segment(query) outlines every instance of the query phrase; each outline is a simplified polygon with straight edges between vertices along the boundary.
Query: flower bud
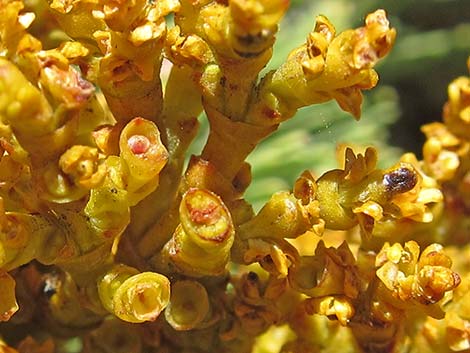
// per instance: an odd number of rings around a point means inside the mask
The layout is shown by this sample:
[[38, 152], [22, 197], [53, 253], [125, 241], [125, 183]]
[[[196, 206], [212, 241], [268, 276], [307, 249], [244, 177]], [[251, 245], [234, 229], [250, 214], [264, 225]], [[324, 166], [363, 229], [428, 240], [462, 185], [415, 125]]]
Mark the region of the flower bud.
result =
[[17, 131], [26, 136], [37, 136], [52, 132], [56, 127], [56, 122], [51, 107], [46, 99], [39, 89], [29, 82], [19, 69], [12, 63], [4, 58], [0, 58], [0, 103], [0, 115], [5, 122], [10, 124]]
[[75, 184], [87, 189], [95, 188], [101, 184], [106, 174], [106, 164], [100, 163], [99, 158], [98, 149], [89, 146], [75, 145], [68, 149], [59, 159], [59, 166], [64, 173], [71, 177]]
[[392, 246], [387, 242], [377, 256], [376, 263], [377, 269], [376, 273], [381, 282], [387, 289], [392, 299], [387, 298], [385, 291], [378, 299], [395, 307], [401, 308], [405, 305], [416, 305], [424, 310], [431, 316], [443, 316], [442, 312], [434, 307], [444, 296], [448, 292], [460, 285], [460, 277], [450, 269], [451, 261], [443, 252], [443, 248], [438, 244], [431, 244], [420, 254], [418, 244], [414, 241], [407, 241], [403, 247], [397, 243]]

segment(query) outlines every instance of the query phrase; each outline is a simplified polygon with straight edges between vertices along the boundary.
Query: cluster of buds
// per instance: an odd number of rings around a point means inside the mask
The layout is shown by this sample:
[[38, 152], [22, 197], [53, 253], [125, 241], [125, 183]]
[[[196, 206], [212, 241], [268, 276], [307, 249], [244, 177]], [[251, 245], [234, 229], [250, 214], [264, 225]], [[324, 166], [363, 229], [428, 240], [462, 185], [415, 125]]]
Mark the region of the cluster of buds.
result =
[[[339, 33], [325, 16], [319, 16], [304, 44], [293, 50], [282, 65], [260, 78], [260, 73], [270, 59], [278, 25], [288, 8], [289, 0], [36, 0], [0, 0], [0, 353], [69, 353], [68, 343], [75, 342], [74, 352], [198, 352], [247, 353], [264, 348], [260, 337], [276, 326], [288, 332], [276, 348], [278, 352], [329, 352], [331, 345], [353, 352], [434, 351], [461, 351], [470, 349], [470, 309], [467, 296], [470, 285], [466, 217], [470, 207], [470, 78], [460, 78], [451, 84], [443, 122], [423, 126], [426, 137], [422, 162], [409, 153], [388, 169], [377, 168], [377, 151], [371, 146], [361, 153], [345, 148], [344, 166], [317, 177], [310, 171], [303, 172], [290, 190], [276, 192], [256, 214], [243, 195], [252, 178], [246, 158], [255, 147], [302, 107], [335, 100], [340, 108], [360, 119], [363, 90], [374, 88], [379, 78], [373, 66], [391, 50], [396, 34], [382, 9], [367, 15], [364, 26]], [[198, 118], [204, 111], [210, 124], [209, 136], [200, 156], [192, 156], [185, 168], [188, 147], [197, 133]]]

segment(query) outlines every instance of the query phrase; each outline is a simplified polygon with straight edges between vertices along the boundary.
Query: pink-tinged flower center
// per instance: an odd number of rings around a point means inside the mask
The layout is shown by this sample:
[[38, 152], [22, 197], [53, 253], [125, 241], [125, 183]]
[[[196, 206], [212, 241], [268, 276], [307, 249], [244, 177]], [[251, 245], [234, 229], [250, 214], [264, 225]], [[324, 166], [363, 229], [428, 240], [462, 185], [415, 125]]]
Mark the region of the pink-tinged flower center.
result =
[[128, 145], [132, 153], [137, 155], [146, 153], [150, 147], [150, 142], [148, 138], [142, 135], [132, 135], [128, 140]]

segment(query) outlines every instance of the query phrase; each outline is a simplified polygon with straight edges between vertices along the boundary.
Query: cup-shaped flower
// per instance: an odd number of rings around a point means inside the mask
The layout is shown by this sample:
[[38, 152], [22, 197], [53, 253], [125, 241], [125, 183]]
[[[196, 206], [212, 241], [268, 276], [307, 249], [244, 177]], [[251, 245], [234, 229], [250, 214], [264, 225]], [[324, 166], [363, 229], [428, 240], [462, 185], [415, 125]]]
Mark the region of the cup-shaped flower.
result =
[[210, 306], [208, 294], [204, 286], [195, 280], [181, 280], [172, 284], [170, 301], [165, 310], [165, 319], [176, 331], [184, 331], [194, 329], [206, 318], [210, 310]]
[[[128, 123], [122, 131], [119, 140], [120, 156], [128, 167], [129, 173], [125, 178], [127, 184], [126, 188], [129, 193], [137, 193], [136, 197], [139, 201], [158, 186], [159, 174], [162, 169], [165, 165], [168, 159], [168, 153], [165, 147], [160, 140], [160, 134], [156, 125], [151, 121], [141, 118], [135, 118]], [[148, 184], [153, 185], [149, 190], [145, 189], [143, 195], [139, 195], [139, 189]]]
[[217, 275], [224, 272], [229, 259], [230, 252], [234, 239], [234, 228], [230, 213], [220, 197], [208, 190], [192, 188], [185, 193], [180, 204], [180, 224], [174, 233], [172, 238], [165, 247], [166, 251], [175, 265], [188, 275], [200, 276], [207, 275]]
[[103, 276], [98, 282], [98, 293], [104, 307], [119, 318], [125, 321], [130, 322], [137, 323], [156, 320], [160, 313], [168, 305], [170, 298], [170, 281], [164, 276], [154, 272], [140, 272], [135, 269], [125, 265], [116, 265]]
[[222, 243], [225, 248], [230, 248], [233, 242], [233, 226], [230, 213], [220, 198], [215, 194], [207, 190], [193, 188], [186, 192], [180, 204], [180, 218], [182, 227], [186, 233], [196, 245], [206, 249], [219, 248]]

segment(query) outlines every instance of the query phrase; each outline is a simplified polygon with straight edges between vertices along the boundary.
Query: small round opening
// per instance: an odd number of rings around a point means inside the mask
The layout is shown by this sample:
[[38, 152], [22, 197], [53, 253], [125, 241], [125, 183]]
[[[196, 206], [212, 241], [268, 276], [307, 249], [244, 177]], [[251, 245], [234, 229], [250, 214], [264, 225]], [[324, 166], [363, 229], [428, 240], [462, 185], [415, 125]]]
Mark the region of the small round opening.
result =
[[128, 140], [128, 145], [132, 153], [136, 155], [142, 154], [146, 153], [149, 149], [151, 144], [149, 140], [146, 136], [140, 135], [132, 135]]

